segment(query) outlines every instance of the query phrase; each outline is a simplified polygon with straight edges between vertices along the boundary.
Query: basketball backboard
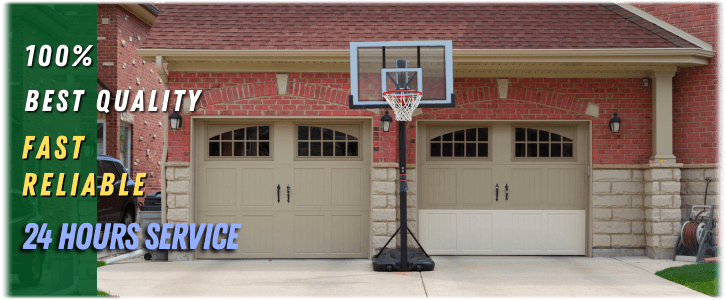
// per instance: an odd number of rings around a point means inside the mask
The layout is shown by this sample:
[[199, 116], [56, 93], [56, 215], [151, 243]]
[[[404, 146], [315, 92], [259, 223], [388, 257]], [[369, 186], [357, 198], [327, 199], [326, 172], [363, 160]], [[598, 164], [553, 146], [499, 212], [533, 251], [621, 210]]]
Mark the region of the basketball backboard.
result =
[[453, 74], [452, 41], [382, 41], [380, 42], [350, 42], [351, 83], [350, 108], [385, 108], [390, 106], [382, 96], [383, 92], [400, 89], [408, 89], [424, 92], [418, 107], [453, 107], [455, 103], [453, 84]]

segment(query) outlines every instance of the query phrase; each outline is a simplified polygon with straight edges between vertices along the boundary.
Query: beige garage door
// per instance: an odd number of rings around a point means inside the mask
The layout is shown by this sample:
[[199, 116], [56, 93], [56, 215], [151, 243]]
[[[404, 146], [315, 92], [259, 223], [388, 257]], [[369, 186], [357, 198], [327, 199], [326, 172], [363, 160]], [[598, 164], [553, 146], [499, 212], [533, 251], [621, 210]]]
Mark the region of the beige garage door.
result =
[[197, 141], [196, 198], [196, 223], [242, 223], [238, 241], [239, 249], [231, 251], [198, 251], [199, 258], [367, 258], [369, 245], [369, 202], [370, 136], [369, 123], [333, 122], [319, 123], [288, 121], [275, 122], [233, 123], [205, 122], [196, 128]]
[[419, 126], [419, 135], [425, 143], [419, 143], [418, 154], [424, 157], [420, 165], [420, 227], [422, 243], [431, 254], [479, 254], [500, 255], [532, 254], [585, 255], [585, 218], [587, 182], [587, 125], [559, 125], [545, 126], [529, 124], [477, 123], [449, 126], [430, 123]]

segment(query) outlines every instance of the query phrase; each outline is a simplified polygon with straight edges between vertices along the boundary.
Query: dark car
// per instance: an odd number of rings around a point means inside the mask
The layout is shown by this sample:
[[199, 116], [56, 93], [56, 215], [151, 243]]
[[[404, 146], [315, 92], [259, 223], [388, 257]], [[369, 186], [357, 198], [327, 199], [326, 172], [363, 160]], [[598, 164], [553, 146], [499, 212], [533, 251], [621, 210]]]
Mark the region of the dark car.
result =
[[[121, 161], [113, 157], [104, 155], [97, 155], [97, 171], [96, 175], [97, 183], [97, 223], [123, 223], [127, 225], [136, 222], [136, 209], [138, 204], [137, 197], [133, 196], [134, 182], [131, 178], [131, 174]], [[114, 173], [113, 192], [111, 196], [100, 196], [101, 185], [104, 173]], [[119, 191], [123, 184], [128, 194], [127, 196], [120, 196]], [[128, 174], [126, 182], [122, 184], [121, 179], [123, 173]]]

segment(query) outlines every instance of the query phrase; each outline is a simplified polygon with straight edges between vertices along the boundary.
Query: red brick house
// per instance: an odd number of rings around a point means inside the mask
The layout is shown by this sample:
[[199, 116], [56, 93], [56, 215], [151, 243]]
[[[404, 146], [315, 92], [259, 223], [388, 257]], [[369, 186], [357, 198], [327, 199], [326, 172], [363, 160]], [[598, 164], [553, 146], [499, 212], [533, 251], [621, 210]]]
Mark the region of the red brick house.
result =
[[[130, 5], [122, 4], [99, 4], [97, 9], [98, 27], [98, 65], [97, 70], [98, 90], [107, 89], [115, 96], [116, 90], [129, 90], [130, 95], [134, 95], [139, 90], [149, 91], [154, 90], [161, 91], [164, 87], [155, 63], [143, 61], [135, 52], [145, 43], [152, 25], [159, 12], [159, 7], [147, 4]], [[138, 171], [147, 173], [144, 190], [146, 195], [160, 190], [160, 169], [163, 144], [163, 115], [152, 112], [118, 112], [112, 110], [108, 114], [100, 112], [97, 115], [97, 152], [120, 159], [132, 172], [134, 179]]]
[[[167, 89], [203, 89], [202, 97], [192, 113], [185, 102], [182, 128], [167, 131], [168, 153], [162, 163], [163, 219], [167, 222], [242, 222], [238, 251], [219, 253], [178, 251], [169, 254], [171, 261], [201, 258], [242, 258], [369, 257], [395, 232], [397, 219], [396, 170], [396, 129], [383, 133], [379, 122], [386, 109], [349, 109], [350, 78], [349, 41], [452, 40], [456, 108], [419, 108], [409, 124], [409, 225], [430, 253], [456, 255], [571, 255], [604, 256], [645, 255], [655, 258], [670, 258], [689, 205], [702, 204], [706, 177], [717, 178], [716, 5], [708, 5], [546, 4], [541, 5], [465, 4], [315, 4], [234, 5], [165, 5], [143, 46], [136, 53], [148, 62], [168, 63]], [[494, 183], [512, 188], [512, 202], [494, 201]], [[471, 140], [490, 150], [471, 159], [462, 151]], [[608, 125], [615, 112], [622, 120], [622, 129], [615, 134]], [[708, 203], [715, 204], [718, 184], [710, 184]]]

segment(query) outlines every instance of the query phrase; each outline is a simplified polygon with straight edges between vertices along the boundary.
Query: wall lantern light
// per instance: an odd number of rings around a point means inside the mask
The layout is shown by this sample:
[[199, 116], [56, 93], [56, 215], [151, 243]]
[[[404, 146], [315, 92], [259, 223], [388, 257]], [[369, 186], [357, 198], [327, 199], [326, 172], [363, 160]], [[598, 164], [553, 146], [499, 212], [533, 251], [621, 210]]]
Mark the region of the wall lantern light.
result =
[[384, 132], [389, 132], [391, 123], [393, 120], [391, 116], [390, 117], [389, 112], [387, 109], [385, 112], [385, 115], [381, 117], [380, 121], [382, 122]]
[[613, 133], [619, 133], [621, 123], [621, 119], [618, 117], [618, 113], [614, 113], [612, 118], [610, 119], [609, 124], [610, 128]]
[[175, 111], [170, 114], [169, 117], [170, 126], [172, 130], [176, 130], [182, 126], [182, 116]]

